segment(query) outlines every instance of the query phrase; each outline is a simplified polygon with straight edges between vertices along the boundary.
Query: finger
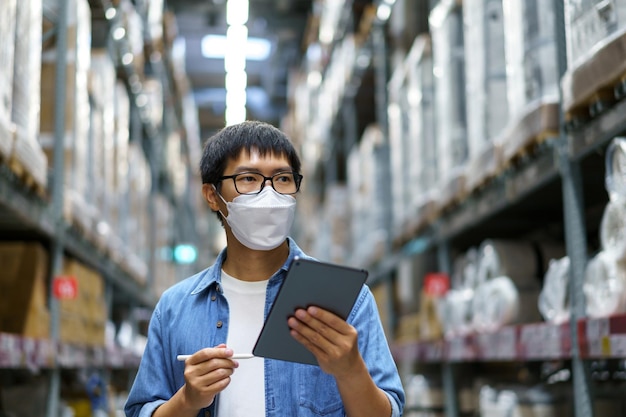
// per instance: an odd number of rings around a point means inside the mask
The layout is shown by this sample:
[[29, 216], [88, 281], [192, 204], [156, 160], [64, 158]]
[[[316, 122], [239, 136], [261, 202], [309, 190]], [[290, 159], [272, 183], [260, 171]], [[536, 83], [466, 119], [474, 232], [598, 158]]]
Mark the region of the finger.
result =
[[186, 363], [193, 364], [191, 365], [197, 364], [215, 359], [223, 358], [225, 359], [231, 357], [234, 353], [233, 349], [227, 348], [225, 344], [221, 344], [214, 348], [205, 348], [195, 353], [189, 358], [187, 359]]
[[292, 317], [288, 320], [288, 324], [292, 330], [292, 335], [301, 343], [311, 350], [312, 347], [316, 347], [324, 351], [330, 349], [333, 343], [332, 342], [334, 336], [338, 335], [338, 334], [319, 322], [315, 323], [315, 328], [311, 324], [317, 321], [309, 317], [306, 322], [299, 320], [298, 316], [302, 316], [307, 313], [301, 310], [296, 316]]
[[306, 309], [307, 313], [312, 317], [341, 334], [346, 335], [351, 333], [351, 327], [345, 320], [333, 313], [327, 310], [315, 306], [311, 306]]
[[[339, 337], [348, 333], [349, 327], [343, 320], [334, 314], [316, 307], [310, 307], [306, 310], [297, 310], [295, 314], [296, 318], [301, 321], [328, 340], [334, 340]], [[344, 326], [348, 326], [346, 330]]]

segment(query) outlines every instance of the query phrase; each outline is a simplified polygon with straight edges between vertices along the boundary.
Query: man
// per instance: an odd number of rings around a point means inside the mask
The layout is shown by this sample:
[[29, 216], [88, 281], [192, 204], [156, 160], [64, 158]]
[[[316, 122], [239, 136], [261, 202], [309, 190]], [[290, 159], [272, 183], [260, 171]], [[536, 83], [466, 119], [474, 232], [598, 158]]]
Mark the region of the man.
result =
[[[268, 124], [257, 122], [245, 122], [221, 130], [206, 143], [201, 161], [202, 191], [209, 206], [220, 217], [226, 233], [227, 245], [212, 266], [166, 290], [154, 310], [149, 329], [147, 346], [125, 408], [127, 416], [178, 416], [259, 417], [322, 416], [379, 417], [400, 416], [404, 405], [404, 392], [384, 335], [373, 296], [364, 285], [347, 321], [317, 307], [298, 310], [287, 320], [293, 337], [311, 351], [320, 367], [263, 358], [233, 359], [233, 354], [250, 353], [293, 257], [308, 258], [288, 235], [295, 211], [295, 194], [301, 189], [300, 160], [292, 144], [282, 132]], [[190, 354], [184, 363], [176, 360], [177, 354]]]

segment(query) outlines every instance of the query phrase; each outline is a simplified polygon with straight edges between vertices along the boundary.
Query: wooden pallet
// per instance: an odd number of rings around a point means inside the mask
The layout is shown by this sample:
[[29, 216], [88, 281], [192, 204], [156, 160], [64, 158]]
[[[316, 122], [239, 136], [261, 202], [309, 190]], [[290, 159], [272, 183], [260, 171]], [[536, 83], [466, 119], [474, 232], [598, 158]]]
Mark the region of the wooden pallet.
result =
[[619, 33], [613, 34], [603, 47], [592, 54], [587, 60], [568, 70], [563, 76], [561, 81], [563, 96], [563, 102], [565, 121], [565, 128], [570, 130], [575, 129], [601, 114], [626, 96], [626, 52], [624, 48], [626, 44], [626, 30]]
[[40, 183], [30, 172], [19, 159], [14, 156], [12, 156], [7, 160], [7, 164], [10, 169], [23, 183], [28, 190], [30, 190], [43, 199], [49, 198], [46, 186]]
[[519, 164], [519, 162], [535, 154], [537, 150], [549, 139], [559, 135], [559, 104], [555, 102], [538, 102], [530, 107], [526, 113], [518, 120], [508, 126], [502, 137], [500, 165], [496, 171], [496, 176], [502, 175], [502, 173]]
[[504, 172], [519, 165], [523, 161], [531, 157], [536, 154], [538, 149], [539, 149], [545, 144], [548, 139], [557, 137], [560, 133], [558, 131], [550, 130], [545, 130], [529, 138], [529, 139], [524, 145], [519, 147], [508, 159], [504, 160], [500, 170], [499, 170], [497, 175], [500, 175]]
[[578, 128], [593, 119], [597, 117], [617, 103], [620, 99], [624, 98], [624, 92], [626, 80], [626, 73], [619, 79], [609, 85], [602, 87], [596, 91], [584, 101], [577, 105], [566, 111], [564, 115], [566, 130], [572, 130]]

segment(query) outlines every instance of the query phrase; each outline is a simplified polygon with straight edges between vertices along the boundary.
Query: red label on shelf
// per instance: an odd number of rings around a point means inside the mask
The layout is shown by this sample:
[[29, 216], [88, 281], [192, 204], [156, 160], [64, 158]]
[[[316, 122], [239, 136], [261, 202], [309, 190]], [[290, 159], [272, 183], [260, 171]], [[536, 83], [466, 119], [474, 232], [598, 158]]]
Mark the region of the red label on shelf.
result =
[[425, 275], [424, 282], [424, 286], [423, 286], [425, 294], [432, 296], [442, 296], [449, 290], [450, 286], [450, 281], [448, 275], [444, 273], [429, 273]]
[[65, 300], [75, 299], [78, 294], [78, 284], [76, 278], [73, 276], [58, 276], [54, 278], [53, 285], [53, 294], [55, 298]]

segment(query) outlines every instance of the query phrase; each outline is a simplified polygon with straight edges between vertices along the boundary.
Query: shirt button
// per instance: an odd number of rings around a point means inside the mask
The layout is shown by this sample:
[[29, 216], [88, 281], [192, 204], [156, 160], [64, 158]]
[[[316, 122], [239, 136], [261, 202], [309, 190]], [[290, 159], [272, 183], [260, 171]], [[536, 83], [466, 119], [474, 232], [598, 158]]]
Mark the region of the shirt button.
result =
[[216, 299], [216, 295], [212, 295], [211, 297], [211, 301], [215, 301]]
[[210, 417], [211, 415], [209, 410], [205, 410], [204, 412], [204, 416], [206, 417]]
[[218, 321], [217, 323], [217, 327], [220, 328], [223, 326], [223, 322], [222, 321]]

